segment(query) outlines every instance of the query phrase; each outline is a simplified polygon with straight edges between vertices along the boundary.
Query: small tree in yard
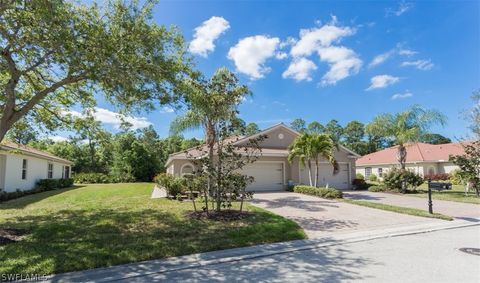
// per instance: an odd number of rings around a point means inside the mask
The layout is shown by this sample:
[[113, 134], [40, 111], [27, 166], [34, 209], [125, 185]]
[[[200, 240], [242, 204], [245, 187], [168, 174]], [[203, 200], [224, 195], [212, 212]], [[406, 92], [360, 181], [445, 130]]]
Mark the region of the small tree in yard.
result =
[[[450, 160], [454, 162], [460, 169], [459, 176], [460, 174], [461, 179], [465, 181], [468, 188], [469, 187], [475, 189], [477, 197], [480, 197], [480, 141], [476, 141], [472, 143], [464, 145], [465, 155], [450, 156]], [[467, 193], [467, 189], [465, 192]]]

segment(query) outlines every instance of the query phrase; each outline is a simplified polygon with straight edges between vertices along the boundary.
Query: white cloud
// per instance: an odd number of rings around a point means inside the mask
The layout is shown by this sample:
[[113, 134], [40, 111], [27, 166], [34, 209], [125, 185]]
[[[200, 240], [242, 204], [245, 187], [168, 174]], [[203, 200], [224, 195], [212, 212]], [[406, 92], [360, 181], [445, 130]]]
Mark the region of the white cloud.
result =
[[395, 77], [390, 75], [378, 75], [371, 78], [371, 84], [366, 90], [378, 89], [379, 88], [384, 88], [395, 83], [399, 81], [400, 79], [399, 77]]
[[339, 27], [331, 23], [318, 28], [306, 29], [302, 29], [300, 32], [300, 38], [293, 46], [290, 52], [292, 56], [296, 57], [303, 56], [308, 56], [315, 52], [319, 47], [325, 47], [329, 46], [333, 43], [339, 41], [342, 37], [353, 35], [356, 30], [349, 27]]
[[312, 61], [305, 58], [302, 58], [298, 59], [294, 59], [290, 64], [288, 68], [282, 75], [283, 78], [292, 78], [297, 81], [301, 81], [305, 80], [310, 81], [312, 80], [311, 76], [311, 72], [317, 69], [317, 66]]
[[409, 3], [405, 1], [401, 1], [397, 9], [391, 9], [391, 8], [386, 10], [386, 16], [395, 15], [395, 16], [399, 16], [403, 14], [412, 8], [413, 8], [413, 3]]
[[69, 141], [69, 138], [63, 137], [64, 136], [60, 136], [56, 135], [58, 136], [48, 136], [47, 138], [55, 142], [58, 142]]
[[412, 93], [407, 91], [408, 92], [402, 93], [398, 93], [394, 94], [391, 98], [392, 100], [408, 98], [408, 97], [412, 97], [413, 95]]
[[395, 53], [394, 50], [391, 50], [382, 54], [380, 54], [374, 57], [374, 59], [369, 63], [368, 67], [371, 68], [381, 64], [388, 59]]
[[280, 60], [284, 59], [288, 57], [287, 53], [283, 52], [278, 52], [275, 54], [275, 58]]
[[[115, 112], [103, 108], [95, 107], [93, 112], [91, 114], [95, 119], [95, 120], [103, 123], [104, 124], [112, 125], [115, 128], [120, 128], [122, 121], [130, 123], [132, 125], [132, 129], [138, 129], [147, 127], [153, 124], [145, 117], [128, 116]], [[74, 117], [85, 117], [85, 115], [79, 112], [74, 110], [64, 112], [65, 115], [70, 115]]]
[[215, 47], [214, 42], [220, 35], [230, 28], [229, 22], [222, 17], [213, 16], [209, 19], [205, 21], [199, 26], [195, 28], [195, 32], [192, 40], [189, 45], [189, 52], [205, 57], [207, 57], [208, 53], [214, 51]]
[[398, 50], [398, 54], [404, 56], [411, 56], [416, 54], [419, 53], [413, 50], [401, 48]]
[[247, 75], [252, 79], [256, 79], [263, 78], [265, 74], [271, 70], [264, 65], [267, 59], [274, 57], [280, 42], [279, 38], [260, 35], [247, 37], [240, 40], [235, 46], [231, 47], [228, 53], [228, 59], [233, 60], [238, 71]]
[[175, 110], [171, 107], [167, 106], [163, 106], [160, 110], [160, 113], [173, 113], [174, 111]]
[[408, 61], [402, 62], [401, 66], [404, 67], [412, 66], [420, 70], [424, 70], [424, 71], [432, 69], [434, 66], [434, 64], [430, 61], [432, 60], [418, 60], [414, 61]]
[[352, 50], [343, 46], [331, 46], [327, 47], [319, 48], [317, 51], [321, 61], [329, 63], [330, 67], [329, 71], [323, 76], [321, 81], [322, 85], [333, 85], [337, 83], [337, 81], [341, 80], [347, 77], [358, 73], [362, 65], [362, 61], [358, 57], [356, 53]]

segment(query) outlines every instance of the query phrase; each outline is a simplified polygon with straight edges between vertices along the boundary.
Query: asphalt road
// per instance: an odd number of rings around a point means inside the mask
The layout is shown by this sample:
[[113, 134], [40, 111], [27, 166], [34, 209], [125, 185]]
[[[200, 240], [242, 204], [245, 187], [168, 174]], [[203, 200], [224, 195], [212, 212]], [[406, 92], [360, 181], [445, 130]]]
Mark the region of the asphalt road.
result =
[[166, 282], [350, 282], [354, 281], [373, 282], [480, 282], [480, 256], [468, 254], [458, 250], [463, 247], [480, 248], [480, 226], [474, 226], [433, 232], [379, 239], [294, 252], [234, 262], [224, 263], [194, 268], [147, 275], [128, 279], [128, 282], [153, 282], [157, 281]]

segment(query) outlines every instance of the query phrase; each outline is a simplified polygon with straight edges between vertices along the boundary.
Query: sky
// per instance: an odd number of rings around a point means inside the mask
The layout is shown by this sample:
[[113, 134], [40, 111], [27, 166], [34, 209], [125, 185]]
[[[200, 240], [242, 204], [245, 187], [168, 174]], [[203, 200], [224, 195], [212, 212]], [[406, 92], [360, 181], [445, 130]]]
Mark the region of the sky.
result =
[[[480, 87], [480, 1], [474, 1], [227, 1], [160, 1], [154, 10], [153, 21], [159, 24], [179, 27], [187, 42], [189, 51], [194, 57], [198, 69], [209, 78], [219, 67], [226, 67], [235, 72], [242, 83], [248, 85], [253, 94], [240, 107], [240, 115], [247, 123], [256, 122], [263, 129], [280, 122], [289, 123], [296, 118], [324, 123], [334, 118], [343, 125], [355, 119], [366, 124], [379, 114], [402, 111], [415, 104], [440, 111], [449, 118], [446, 127], [435, 127], [433, 131], [454, 139], [468, 136], [468, 124], [462, 113], [472, 107], [471, 93]], [[180, 113], [166, 106], [150, 113], [139, 113], [128, 120], [138, 128], [153, 125], [161, 137], [168, 136], [170, 122]], [[119, 121], [109, 104], [99, 98], [98, 117], [112, 131], [118, 130]], [[202, 131], [185, 132], [186, 137], [202, 137]]]

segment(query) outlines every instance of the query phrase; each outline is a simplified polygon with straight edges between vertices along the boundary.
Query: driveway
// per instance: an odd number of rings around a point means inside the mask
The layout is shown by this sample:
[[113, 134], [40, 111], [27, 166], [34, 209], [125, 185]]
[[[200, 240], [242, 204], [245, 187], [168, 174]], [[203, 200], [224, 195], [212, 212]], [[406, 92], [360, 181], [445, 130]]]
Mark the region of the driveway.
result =
[[291, 192], [274, 192], [272, 193], [256, 193], [251, 203], [254, 205], [295, 221], [304, 229], [309, 238], [323, 237], [331, 234], [364, 231], [379, 230], [404, 226], [418, 225], [430, 223], [441, 223], [445, 220], [431, 219], [401, 214], [360, 206], [345, 203]]
[[[427, 198], [421, 198], [412, 196], [378, 192], [358, 191], [344, 192], [344, 198], [374, 202], [397, 206], [415, 208], [424, 210], [428, 210], [428, 202]], [[472, 221], [480, 221], [475, 218], [480, 218], [480, 205], [448, 201], [437, 200], [433, 199], [432, 201], [433, 205], [433, 211], [460, 219]]]

